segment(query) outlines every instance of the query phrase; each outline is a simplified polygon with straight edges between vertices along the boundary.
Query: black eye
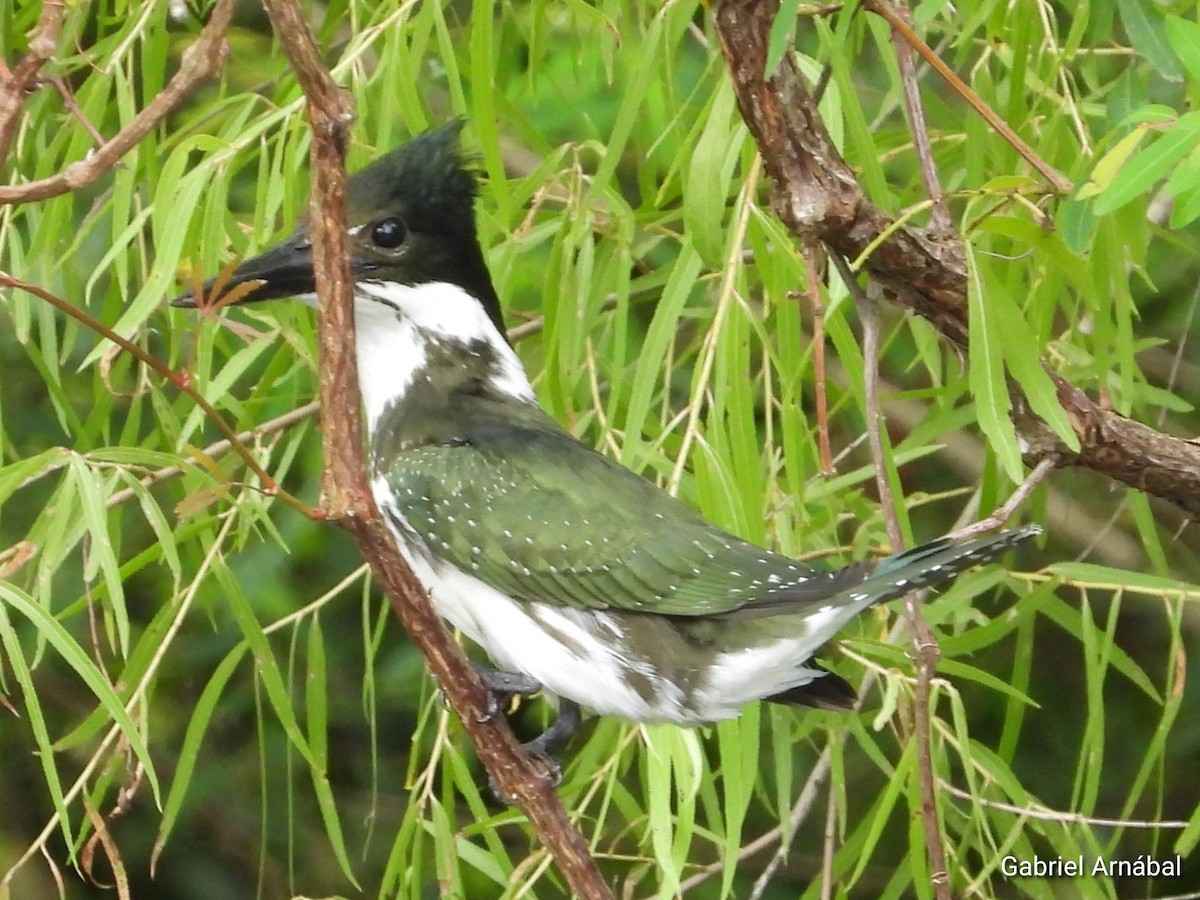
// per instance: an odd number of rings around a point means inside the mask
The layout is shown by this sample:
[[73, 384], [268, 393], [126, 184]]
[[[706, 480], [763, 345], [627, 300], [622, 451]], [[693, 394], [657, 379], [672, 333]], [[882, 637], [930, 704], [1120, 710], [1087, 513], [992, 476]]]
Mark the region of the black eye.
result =
[[388, 217], [372, 225], [371, 238], [376, 247], [388, 250], [393, 250], [399, 248], [407, 236], [407, 229], [403, 220], [398, 217]]

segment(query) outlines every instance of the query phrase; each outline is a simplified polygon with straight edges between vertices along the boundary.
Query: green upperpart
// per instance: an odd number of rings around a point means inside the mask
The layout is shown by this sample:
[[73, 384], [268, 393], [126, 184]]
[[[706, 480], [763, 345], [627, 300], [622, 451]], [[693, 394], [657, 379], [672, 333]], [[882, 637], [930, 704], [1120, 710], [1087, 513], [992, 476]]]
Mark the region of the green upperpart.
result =
[[[372, 453], [373, 474], [387, 478], [393, 505], [431, 553], [516, 599], [587, 609], [615, 609], [683, 617], [778, 614], [781, 607], [800, 612], [807, 603], [823, 603], [861, 582], [869, 566], [856, 566], [833, 573], [821, 572], [730, 535], [639, 476], [579, 443], [533, 405], [487, 403], [477, 414], [457, 408], [442, 415], [457, 424], [456, 433], [402, 448], [397, 446], [386, 416], [377, 432]], [[832, 603], [852, 602], [848, 594]]]

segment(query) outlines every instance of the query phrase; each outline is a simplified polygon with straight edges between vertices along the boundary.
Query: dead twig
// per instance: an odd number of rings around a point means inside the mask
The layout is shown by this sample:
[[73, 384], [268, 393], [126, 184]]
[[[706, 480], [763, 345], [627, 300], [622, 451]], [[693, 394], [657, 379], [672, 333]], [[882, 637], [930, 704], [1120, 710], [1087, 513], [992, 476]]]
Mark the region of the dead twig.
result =
[[[953, 228], [949, 210], [941, 185], [929, 138], [911, 46], [903, 37], [903, 33], [893, 24], [892, 34], [902, 86], [903, 98], [920, 170], [927, 195], [932, 202], [931, 214], [931, 227], [933, 231], [949, 236], [953, 236]], [[911, 17], [907, 7], [900, 6], [893, 11], [907, 26]]]
[[1057, 467], [1057, 459], [1052, 456], [1047, 456], [1040, 461], [1010, 496], [1007, 501], [986, 517], [970, 525], [952, 532], [948, 537], [955, 541], [963, 541], [1000, 528], [1005, 525], [1015, 512], [1026, 500], [1029, 496]]
[[[904, 597], [905, 616], [912, 628], [911, 652], [916, 672], [915, 694], [912, 712], [912, 728], [917, 744], [918, 783], [921, 801], [920, 811], [930, 868], [930, 877], [938, 900], [951, 900], [949, 877], [937, 808], [931, 746], [931, 684], [940, 656], [938, 644], [923, 615], [920, 592], [911, 592]], [[902, 552], [904, 543], [882, 446], [882, 414], [878, 403], [879, 317], [875, 302], [861, 291], [851, 276], [848, 286], [854, 296], [863, 326], [863, 342], [866, 428], [880, 501], [880, 507], [887, 529], [893, 553]], [[851, 273], [842, 259], [838, 264], [844, 278]]]

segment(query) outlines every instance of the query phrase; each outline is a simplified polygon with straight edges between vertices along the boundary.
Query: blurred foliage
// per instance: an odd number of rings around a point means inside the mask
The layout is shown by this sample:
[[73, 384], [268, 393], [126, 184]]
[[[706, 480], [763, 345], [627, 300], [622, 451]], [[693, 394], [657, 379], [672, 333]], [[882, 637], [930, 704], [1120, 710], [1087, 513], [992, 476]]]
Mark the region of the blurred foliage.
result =
[[[0, 869], [0, 897], [112, 896], [110, 862], [94, 838], [98, 812], [136, 897], [560, 897], [565, 890], [519, 814], [489, 803], [483, 773], [344, 535], [281, 506], [216, 440], [216, 431], [187, 397], [36, 297], [0, 291]], [[308, 11], [336, 74], [358, 101], [351, 169], [431, 124], [463, 113], [484, 175], [479, 229], [511, 321], [541, 326], [518, 346], [546, 408], [582, 438], [669, 487], [726, 528], [789, 553], [843, 562], [887, 549], [867, 452], [859, 327], [841, 284], [827, 285], [830, 427], [839, 473], [818, 475], [811, 327], [801, 256], [775, 219], [703, 5], [696, 2], [332, 2]], [[945, 659], [935, 691], [934, 747], [942, 822], [956, 896], [1152, 897], [1200, 889], [1200, 864], [1185, 860], [1184, 878], [1006, 878], [1001, 858], [1188, 856], [1200, 838], [1197, 535], [1175, 509], [1082, 472], [1058, 472], [1021, 514], [1049, 527], [1044, 545], [964, 578], [926, 606]], [[927, 0], [912, 10], [925, 39], [1050, 162], [1083, 187], [1069, 200], [1049, 199], [1012, 150], [929, 72], [921, 83], [937, 164], [973, 259], [973, 340], [1014, 369], [1041, 355], [1056, 370], [1136, 419], [1185, 436], [1198, 433], [1200, 237], [1196, 102], [1200, 97], [1200, 30], [1195, 3]], [[0, 269], [48, 287], [185, 372], [239, 429], [259, 428], [250, 448], [285, 487], [315, 503], [320, 462], [315, 420], [277, 421], [315, 398], [315, 328], [309, 312], [284, 302], [208, 319], [163, 302], [231, 259], [266, 247], [302, 215], [307, 191], [304, 103], [258, 7], [245, 3], [235, 22], [227, 67], [93, 187], [42, 202], [0, 207]], [[692, 732], [595, 720], [572, 744], [561, 794], [624, 896], [746, 897], [778, 841], [739, 861], [739, 852], [782, 823], [823, 752], [833, 773], [762, 897], [930, 897], [908, 713], [914, 672], [889, 610], [862, 617], [825, 656], [835, 670], [869, 687], [859, 716], [750, 707], [739, 720]], [[883, 375], [888, 460], [906, 536], [924, 540], [1000, 505], [1014, 488], [1002, 396], [988, 396], [925, 322], [887, 311]], [[162, 88], [206, 18], [209, 4], [107, 1], [69, 5], [51, 74], [78, 107], [47, 84], [29, 97], [2, 177], [14, 184], [54, 174], [120, 128]], [[876, 205], [922, 223], [924, 199], [887, 26], [861, 10], [800, 8], [792, 40], [812, 72], [832, 66], [824, 111]], [[23, 53], [40, 4], [0, 0], [0, 34], [8, 66]], [[540, 701], [517, 711], [517, 728], [530, 735], [547, 714]]]

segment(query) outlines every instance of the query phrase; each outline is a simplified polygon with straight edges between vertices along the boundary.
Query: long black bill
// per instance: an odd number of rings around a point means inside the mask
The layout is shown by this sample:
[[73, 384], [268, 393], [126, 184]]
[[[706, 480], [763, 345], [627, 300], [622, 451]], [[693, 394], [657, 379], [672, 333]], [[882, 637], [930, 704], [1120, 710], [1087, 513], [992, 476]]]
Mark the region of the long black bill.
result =
[[[298, 233], [259, 255], [243, 262], [229, 277], [221, 289], [222, 296], [243, 284], [258, 281], [262, 283], [251, 288], [234, 302], [238, 304], [290, 297], [301, 297], [315, 292], [311, 243], [307, 234]], [[190, 291], [171, 299], [170, 304], [177, 307], [192, 308], [198, 305], [194, 292]], [[216, 302], [218, 298], [209, 296], [215, 283], [221, 280], [219, 276], [205, 282], [202, 289], [206, 302]]]

